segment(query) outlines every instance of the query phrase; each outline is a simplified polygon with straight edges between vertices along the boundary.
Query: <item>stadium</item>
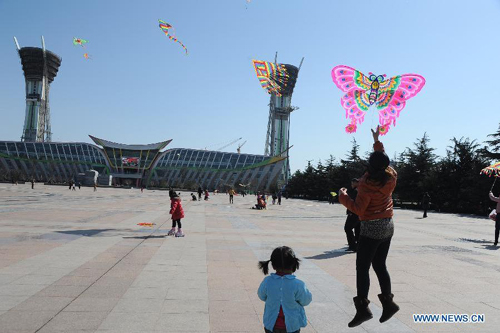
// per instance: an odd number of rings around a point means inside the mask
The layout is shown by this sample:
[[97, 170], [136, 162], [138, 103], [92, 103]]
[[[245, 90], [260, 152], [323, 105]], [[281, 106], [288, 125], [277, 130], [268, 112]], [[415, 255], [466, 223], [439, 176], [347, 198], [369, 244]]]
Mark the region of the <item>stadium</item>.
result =
[[[114, 142], [88, 135], [95, 144], [80, 142], [51, 142], [49, 93], [51, 84], [55, 79], [62, 61], [61, 57], [45, 49], [45, 44], [42, 36], [42, 48], [30, 47], [20, 48], [16, 38], [15, 40], [24, 73], [26, 86], [26, 116], [21, 141], [0, 141], [0, 180], [13, 182], [32, 180], [53, 184], [65, 184], [69, 182], [79, 182], [83, 185], [155, 187], [197, 188], [199, 186], [212, 190], [242, 187], [254, 191], [282, 188], [288, 180], [290, 173], [288, 159], [290, 114], [294, 109], [290, 104], [299, 69], [292, 65], [283, 65], [289, 72], [288, 85], [281, 90], [281, 94], [271, 94], [268, 129], [265, 155], [236, 153], [210, 150], [179, 148], [165, 149], [173, 141], [171, 139], [157, 143], [145, 144], [126, 144]], [[258, 78], [265, 69], [265, 62], [259, 62], [259, 67], [255, 67]]]

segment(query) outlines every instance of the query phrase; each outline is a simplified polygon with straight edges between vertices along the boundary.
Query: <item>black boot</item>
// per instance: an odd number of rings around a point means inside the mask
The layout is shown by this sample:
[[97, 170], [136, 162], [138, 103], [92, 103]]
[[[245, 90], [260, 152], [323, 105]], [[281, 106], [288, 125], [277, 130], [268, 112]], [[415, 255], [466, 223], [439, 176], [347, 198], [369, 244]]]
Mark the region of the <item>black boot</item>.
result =
[[379, 321], [382, 323], [390, 319], [395, 313], [399, 311], [399, 307], [393, 300], [394, 295], [392, 294], [387, 295], [381, 294], [378, 295], [380, 301], [382, 304], [383, 308], [383, 312], [381, 317]]
[[368, 306], [370, 302], [368, 299], [362, 299], [358, 297], [354, 297], [353, 300], [355, 305], [356, 311], [356, 313], [353, 319], [348, 325], [348, 327], [355, 327], [363, 323], [364, 322], [373, 318], [373, 315]]

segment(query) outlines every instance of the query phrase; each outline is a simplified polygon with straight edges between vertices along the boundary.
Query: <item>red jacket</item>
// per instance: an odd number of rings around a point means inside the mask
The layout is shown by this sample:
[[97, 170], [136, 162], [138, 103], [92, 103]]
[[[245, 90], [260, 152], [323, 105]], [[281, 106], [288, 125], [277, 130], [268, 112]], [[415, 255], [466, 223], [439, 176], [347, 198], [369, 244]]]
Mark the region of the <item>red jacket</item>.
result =
[[[397, 173], [390, 165], [386, 170], [386, 172], [390, 177], [386, 184], [381, 186], [366, 179], [368, 175], [366, 172], [360, 180], [357, 188], [358, 190], [358, 194], [355, 201], [353, 200], [347, 195], [340, 193], [339, 200], [346, 208], [358, 215], [361, 221], [373, 220], [375, 219], [388, 218], [393, 216], [393, 205], [392, 194], [395, 188], [397, 180]], [[384, 151], [384, 145], [378, 140], [373, 146], [375, 151]]]
[[184, 218], [184, 212], [182, 207], [181, 200], [179, 197], [175, 197], [171, 199], [171, 208], [169, 213], [172, 214], [172, 219], [175, 220], [181, 219]]

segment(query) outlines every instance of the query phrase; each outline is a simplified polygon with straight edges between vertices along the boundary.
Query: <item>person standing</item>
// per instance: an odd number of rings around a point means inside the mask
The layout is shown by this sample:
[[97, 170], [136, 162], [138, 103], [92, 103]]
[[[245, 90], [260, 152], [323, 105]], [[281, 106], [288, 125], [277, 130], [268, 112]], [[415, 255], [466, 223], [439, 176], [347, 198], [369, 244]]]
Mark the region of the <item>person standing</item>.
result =
[[427, 211], [429, 208], [430, 201], [430, 197], [428, 193], [429, 192], [425, 192], [425, 193], [422, 199], [422, 206], [424, 211], [423, 216], [423, 218], [427, 218]]
[[277, 196], [276, 192], [273, 192], [272, 197], [272, 204], [275, 205], [277, 197]]
[[[169, 213], [172, 215], [172, 228], [168, 233], [168, 235], [175, 235], [175, 237], [183, 237], [185, 236], [182, 230], [181, 219], [184, 218], [184, 212], [182, 206], [180, 197], [176, 194], [174, 194], [174, 195], [171, 199], [171, 208]], [[178, 226], [178, 228], [177, 232], [175, 231], [176, 227], [177, 226]]]
[[290, 248], [286, 246], [282, 246], [273, 250], [270, 260], [264, 261], [259, 261], [259, 267], [266, 276], [269, 271], [269, 262], [276, 272], [265, 278], [260, 285], [257, 293], [259, 298], [265, 302], [265, 307], [263, 317], [264, 328], [266, 333], [284, 333], [288, 332], [299, 333], [301, 328], [307, 326], [307, 319], [304, 307], [308, 305], [312, 302], [312, 295], [303, 281], [299, 280], [293, 273], [300, 268], [300, 260], [295, 255], [294, 251]]
[[377, 130], [372, 132], [374, 141], [373, 150], [369, 158], [367, 171], [359, 181], [356, 200], [352, 200], [347, 193], [347, 188], [340, 189], [339, 201], [348, 209], [358, 215], [360, 220], [360, 236], [357, 250], [356, 263], [356, 276], [357, 296], [353, 298], [356, 309], [356, 313], [352, 321], [348, 323], [348, 327], [355, 327], [374, 317], [368, 306], [370, 302], [368, 296], [370, 283], [369, 270], [372, 265], [379, 281], [381, 292], [378, 296], [382, 304], [383, 310], [380, 322], [384, 322], [390, 319], [399, 310], [399, 306], [392, 300], [394, 296], [391, 291], [391, 279], [386, 265], [386, 261], [394, 231], [392, 194], [397, 182], [397, 173], [390, 165], [390, 159], [384, 151], [384, 146], [379, 140], [380, 129], [377, 125]]
[[228, 192], [229, 196], [229, 203], [232, 204], [234, 203], [234, 196], [235, 192], [231, 187]]
[[31, 182], [31, 188], [34, 189], [35, 179], [32, 179]]
[[495, 197], [492, 192], [491, 190], [489, 193], [489, 198], [493, 201], [497, 203], [496, 208], [497, 216], [496, 214], [495, 225], [495, 237], [494, 246], [497, 246], [500, 232], [500, 197]]
[[198, 194], [198, 201], [201, 201], [201, 197], [203, 193], [203, 191], [200, 185], [197, 192]]
[[[346, 235], [348, 244], [348, 248], [346, 251], [356, 252], [357, 248], [357, 244], [359, 239], [360, 229], [360, 223], [358, 215], [348, 209], [347, 208], [346, 214], [347, 216], [344, 228]], [[350, 198], [355, 202], [357, 195], [357, 187], [359, 183], [359, 179], [353, 178], [351, 181], [351, 190], [347, 192]]]
[[278, 205], [281, 205], [282, 193], [281, 191], [278, 191], [277, 197], [278, 201], [278, 203], [277, 201]]

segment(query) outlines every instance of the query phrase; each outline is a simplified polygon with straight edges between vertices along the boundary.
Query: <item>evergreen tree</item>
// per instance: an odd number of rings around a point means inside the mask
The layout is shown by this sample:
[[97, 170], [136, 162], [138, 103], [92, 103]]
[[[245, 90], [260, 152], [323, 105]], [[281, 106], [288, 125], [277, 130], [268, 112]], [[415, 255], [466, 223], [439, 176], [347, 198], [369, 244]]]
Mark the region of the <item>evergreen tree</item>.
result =
[[429, 147], [430, 139], [425, 132], [423, 136], [414, 143], [414, 149], [408, 148], [401, 154], [395, 166], [398, 173], [398, 183], [396, 191], [399, 199], [404, 201], [419, 202], [426, 191], [432, 195], [433, 182], [435, 167], [437, 157], [433, 152], [434, 148]]
[[488, 137], [493, 137], [493, 139], [489, 141], [486, 141], [487, 146], [484, 148], [483, 153], [486, 157], [493, 159], [500, 159], [500, 125], [499, 123], [499, 127], [496, 133], [492, 134], [489, 134]]

